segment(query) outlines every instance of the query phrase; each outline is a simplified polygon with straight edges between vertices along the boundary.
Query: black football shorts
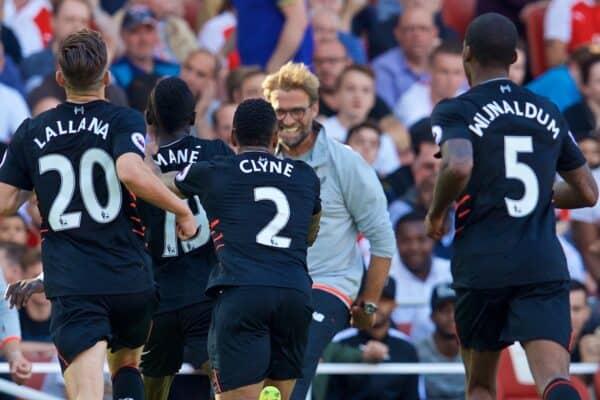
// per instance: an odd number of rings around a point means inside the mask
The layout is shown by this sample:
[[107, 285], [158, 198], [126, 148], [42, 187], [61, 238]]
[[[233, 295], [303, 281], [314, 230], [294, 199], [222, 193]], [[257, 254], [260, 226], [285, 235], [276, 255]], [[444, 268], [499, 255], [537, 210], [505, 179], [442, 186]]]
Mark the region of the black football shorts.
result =
[[214, 388], [217, 394], [259, 382], [265, 379], [280, 380], [296, 379], [301, 377], [309, 326], [312, 318], [311, 294], [289, 288], [261, 286], [245, 286], [241, 287], [227, 287], [222, 289], [216, 301], [208, 339], [208, 347]]
[[92, 347], [98, 342], [104, 340], [108, 341], [108, 348], [113, 352], [126, 348], [133, 349], [140, 347], [146, 342], [151, 326], [152, 317], [158, 305], [158, 293], [156, 288], [139, 293], [108, 295], [85, 295], [61, 296], [51, 299], [52, 307], [50, 330], [54, 343], [57, 348], [63, 372], [78, 354]]
[[158, 377], [174, 375], [178, 372], [184, 359], [184, 348], [187, 354], [186, 361], [191, 363], [194, 368], [198, 369], [208, 360], [207, 345], [207, 339], [213, 306], [213, 301], [205, 301], [177, 309], [154, 315], [151, 333], [142, 353], [141, 368], [143, 375], [151, 377]]
[[456, 288], [457, 298], [455, 313], [456, 330], [462, 347], [479, 351], [498, 351], [512, 344], [516, 341], [523, 342], [531, 340], [548, 340], [558, 343], [568, 350], [571, 344], [571, 328], [569, 298], [569, 281], [555, 281], [504, 288], [486, 289], [472, 289]]

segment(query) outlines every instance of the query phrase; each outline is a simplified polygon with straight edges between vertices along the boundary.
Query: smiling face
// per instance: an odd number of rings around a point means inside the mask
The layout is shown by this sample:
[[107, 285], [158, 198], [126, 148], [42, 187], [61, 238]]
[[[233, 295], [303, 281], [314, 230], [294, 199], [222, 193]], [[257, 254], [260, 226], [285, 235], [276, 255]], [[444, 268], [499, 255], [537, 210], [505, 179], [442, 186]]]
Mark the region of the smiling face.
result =
[[420, 221], [406, 221], [399, 224], [396, 234], [396, 239], [398, 251], [402, 262], [407, 268], [411, 272], [416, 275], [420, 274], [426, 271], [430, 268], [434, 241], [426, 235], [424, 223]]
[[277, 114], [278, 120], [278, 135], [279, 141], [289, 148], [295, 148], [299, 145], [311, 134], [313, 121], [318, 114], [318, 103], [311, 104], [308, 94], [300, 89], [294, 89], [287, 91], [279, 89], [271, 93], [270, 102]]

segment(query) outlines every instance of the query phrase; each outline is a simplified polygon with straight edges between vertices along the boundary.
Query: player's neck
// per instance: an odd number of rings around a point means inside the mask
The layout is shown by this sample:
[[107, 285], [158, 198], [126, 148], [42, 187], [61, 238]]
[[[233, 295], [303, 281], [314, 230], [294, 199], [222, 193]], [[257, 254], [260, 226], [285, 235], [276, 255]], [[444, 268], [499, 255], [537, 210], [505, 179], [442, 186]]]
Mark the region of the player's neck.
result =
[[189, 131], [180, 131], [172, 134], [160, 133], [158, 135], [158, 143], [159, 147], [169, 145], [180, 140], [185, 137], [189, 135]]
[[503, 68], [487, 68], [485, 69], [481, 68], [472, 70], [470, 83], [471, 87], [476, 86], [484, 82], [497, 79], [508, 79], [508, 71]]
[[240, 146], [238, 149], [238, 154], [240, 154], [250, 152], [260, 152], [265, 153], [272, 154], [272, 149], [268, 147], [260, 146]]
[[66, 100], [71, 103], [83, 104], [86, 103], [97, 100], [105, 100], [105, 96], [104, 93], [105, 89], [104, 86], [100, 89], [95, 91], [74, 93], [75, 92], [67, 92]]

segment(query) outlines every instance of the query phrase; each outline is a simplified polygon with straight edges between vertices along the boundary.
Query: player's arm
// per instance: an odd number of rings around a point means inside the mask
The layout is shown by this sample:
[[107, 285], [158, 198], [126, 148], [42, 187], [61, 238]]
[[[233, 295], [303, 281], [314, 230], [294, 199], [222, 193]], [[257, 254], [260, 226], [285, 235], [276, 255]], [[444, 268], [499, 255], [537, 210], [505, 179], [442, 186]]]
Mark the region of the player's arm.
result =
[[28, 129], [29, 119], [26, 119], [17, 130], [8, 148], [4, 148], [0, 157], [0, 215], [4, 216], [8, 215], [12, 215], [19, 209], [22, 204], [30, 198], [33, 187], [29, 170], [25, 164], [25, 153], [24, 136]]
[[570, 209], [586, 207], [591, 207], [595, 205], [598, 199], [598, 188], [596, 183], [587, 164], [583, 165], [570, 171], [559, 171], [560, 176], [565, 180], [554, 184], [553, 188], [554, 192], [553, 197], [555, 207], [562, 209]]
[[177, 188], [174, 183], [174, 178], [178, 172], [176, 171], [165, 173], [162, 172], [160, 168], [156, 163], [152, 157], [158, 152], [158, 147], [155, 141], [154, 140], [146, 143], [145, 152], [145, 156], [144, 161], [152, 173], [159, 178], [166, 187], [177, 196], [181, 198], [186, 198]]
[[285, 19], [276, 47], [271, 56], [265, 68], [269, 73], [277, 71], [283, 64], [292, 58], [298, 49], [303, 39], [308, 22], [308, 17], [304, 0], [280, 0], [278, 6]]
[[466, 187], [470, 178], [473, 166], [473, 148], [470, 140], [461, 138], [452, 138], [444, 142], [442, 146], [442, 161], [439, 174], [435, 185], [432, 203], [429, 210], [426, 225], [429, 235], [439, 240], [445, 233], [443, 228], [447, 213], [451, 205]]
[[116, 168], [119, 179], [129, 190], [142, 199], [164, 210], [174, 213], [177, 219], [180, 237], [185, 240], [190, 238], [196, 234], [198, 228], [193, 215], [187, 204], [165, 187], [161, 181], [152, 171], [144, 161], [142, 157], [137, 153], [129, 152], [121, 155], [116, 162]]
[[23, 190], [19, 188], [6, 183], [0, 182], [0, 199], [4, 199], [0, 203], [0, 215], [3, 216], [13, 215], [31, 196], [32, 192]]

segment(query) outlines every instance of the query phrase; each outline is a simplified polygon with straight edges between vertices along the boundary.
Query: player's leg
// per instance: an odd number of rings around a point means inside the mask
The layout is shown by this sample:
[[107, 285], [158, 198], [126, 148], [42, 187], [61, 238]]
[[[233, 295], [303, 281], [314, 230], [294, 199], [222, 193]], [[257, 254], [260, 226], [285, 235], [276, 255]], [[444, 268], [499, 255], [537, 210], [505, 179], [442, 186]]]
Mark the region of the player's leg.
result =
[[568, 282], [551, 282], [541, 284], [522, 286], [511, 304], [508, 331], [513, 338], [520, 341], [526, 352], [530, 368], [539, 393], [549, 400], [558, 399], [568, 400], [580, 398], [572, 384], [568, 381], [569, 373], [571, 331]]
[[175, 375], [180, 368], [183, 360], [183, 352], [184, 340], [182, 331], [179, 321], [179, 311], [171, 311], [158, 314], [154, 316], [150, 335], [145, 345], [142, 354], [140, 369], [143, 375], [143, 380], [146, 400], [167, 400], [171, 385]]
[[510, 291], [505, 289], [483, 290], [457, 289], [457, 298], [455, 314], [456, 331], [461, 347], [461, 354], [465, 368], [466, 376], [466, 384], [465, 388], [466, 398], [470, 400], [492, 400], [496, 398], [496, 379], [501, 349], [508, 344], [502, 340], [501, 336], [506, 320], [508, 305], [507, 301]]
[[500, 351], [478, 351], [462, 348], [461, 353], [466, 373], [466, 386], [465, 391], [467, 400], [492, 400], [496, 399], [496, 379], [498, 368], [500, 355]]
[[261, 382], [229, 390], [225, 392], [219, 393], [216, 394], [216, 400], [257, 400], [263, 387], [264, 382], [262, 380]]
[[292, 394], [292, 392], [296, 383], [296, 379], [284, 380], [275, 380], [267, 379], [264, 383], [264, 387], [271, 386], [276, 387], [280, 392], [282, 400], [288, 400]]
[[210, 365], [208, 361], [208, 333], [210, 326], [214, 305], [214, 301], [206, 301], [185, 307], [179, 313], [182, 332], [185, 345], [184, 359], [188, 363], [196, 370], [200, 370], [207, 374], [212, 385], [212, 377]]
[[297, 379], [302, 377], [302, 371], [310, 326], [312, 318], [311, 293], [303, 293], [293, 289], [279, 288], [278, 307], [271, 321], [271, 367], [265, 386], [276, 386], [280, 391], [282, 400], [288, 400], [292, 394]]
[[107, 355], [109, 370], [112, 377], [113, 395], [113, 399], [122, 399], [129, 398], [135, 400], [144, 400], [144, 388], [142, 378], [139, 369], [139, 364], [143, 347], [141, 346], [135, 349], [123, 348], [114, 352], [109, 351]]
[[309, 334], [303, 363], [302, 378], [297, 380], [291, 398], [293, 400], [305, 400], [308, 391], [316, 371], [317, 366], [324, 349], [331, 341], [335, 334], [347, 327], [349, 323], [349, 309], [339, 298], [327, 292], [313, 288], [312, 295], [312, 306], [314, 310], [311, 322], [309, 328]]
[[271, 287], [226, 287], [220, 293], [217, 299], [213, 310], [211, 323], [208, 335], [208, 351], [212, 370], [211, 374], [214, 390], [218, 399], [227, 400], [231, 399], [240, 400], [257, 400], [270, 367], [271, 350], [269, 322], [276, 299]]
[[109, 310], [113, 337], [109, 344], [110, 350], [108, 356], [109, 368], [113, 378], [113, 399], [119, 399], [129, 398], [133, 400], [144, 399], [144, 386], [139, 368], [143, 346], [149, 335], [153, 316], [158, 302], [157, 291], [153, 289], [145, 292], [123, 295], [116, 295], [104, 296]]
[[534, 340], [523, 343], [527, 356], [530, 368], [536, 384], [538, 391], [545, 400], [570, 400], [581, 399], [575, 388], [569, 381], [569, 369], [570, 355], [563, 346], [555, 342], [547, 340]]
[[103, 396], [104, 387], [103, 380], [103, 367], [106, 356], [107, 342], [110, 337], [111, 328], [107, 310], [103, 305], [101, 296], [69, 296], [53, 298], [50, 330], [58, 352], [64, 374], [67, 391], [70, 399], [100, 400]]
[[74, 400], [99, 400], [103, 398], [104, 390], [103, 367], [106, 354], [107, 345], [106, 341], [100, 341], [90, 348], [77, 355], [64, 372], [64, 377], [68, 398]]

